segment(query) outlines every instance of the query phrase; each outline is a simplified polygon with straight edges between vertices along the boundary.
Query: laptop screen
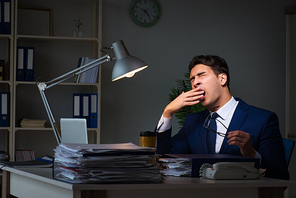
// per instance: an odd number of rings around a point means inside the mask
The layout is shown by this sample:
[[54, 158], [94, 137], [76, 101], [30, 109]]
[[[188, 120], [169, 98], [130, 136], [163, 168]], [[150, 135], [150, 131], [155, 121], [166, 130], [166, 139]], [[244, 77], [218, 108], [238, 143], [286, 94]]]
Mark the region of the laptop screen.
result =
[[88, 144], [88, 140], [87, 129], [86, 119], [78, 118], [61, 118], [60, 121], [61, 129], [62, 143], [71, 143]]

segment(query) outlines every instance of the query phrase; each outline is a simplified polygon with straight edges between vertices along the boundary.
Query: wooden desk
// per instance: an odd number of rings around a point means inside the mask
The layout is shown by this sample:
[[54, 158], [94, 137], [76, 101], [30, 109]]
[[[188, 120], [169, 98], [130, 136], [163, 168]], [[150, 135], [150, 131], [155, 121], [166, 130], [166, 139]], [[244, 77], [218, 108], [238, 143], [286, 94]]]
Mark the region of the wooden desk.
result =
[[38, 197], [45, 198], [62, 198], [71, 197], [76, 198], [87, 197], [100, 197], [104, 198], [123, 197], [131, 198], [135, 197], [148, 198], [154, 197], [155, 198], [159, 197], [163, 198], [168, 197], [179, 197], [186, 198], [199, 196], [200, 197], [217, 197], [221, 198], [238, 197], [242, 198], [247, 197], [283, 197], [283, 187], [296, 186], [296, 182], [266, 178], [255, 180], [211, 180], [186, 177], [168, 177], [163, 183], [155, 184], [71, 184], [59, 181], [52, 178], [52, 168], [15, 168], [3, 167], [3, 188], [2, 197], [5, 198], [10, 196], [10, 194], [17, 197], [26, 198]]

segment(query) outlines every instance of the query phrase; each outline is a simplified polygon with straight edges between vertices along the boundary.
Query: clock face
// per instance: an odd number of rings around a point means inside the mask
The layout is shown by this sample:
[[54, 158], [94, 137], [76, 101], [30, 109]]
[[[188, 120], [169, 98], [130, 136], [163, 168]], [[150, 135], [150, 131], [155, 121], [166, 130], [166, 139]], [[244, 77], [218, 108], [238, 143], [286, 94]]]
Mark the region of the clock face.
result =
[[132, 19], [136, 24], [144, 27], [148, 27], [153, 25], [159, 20], [160, 16], [160, 8], [158, 4], [155, 0], [134, 0], [130, 8], [130, 14], [132, 18]]

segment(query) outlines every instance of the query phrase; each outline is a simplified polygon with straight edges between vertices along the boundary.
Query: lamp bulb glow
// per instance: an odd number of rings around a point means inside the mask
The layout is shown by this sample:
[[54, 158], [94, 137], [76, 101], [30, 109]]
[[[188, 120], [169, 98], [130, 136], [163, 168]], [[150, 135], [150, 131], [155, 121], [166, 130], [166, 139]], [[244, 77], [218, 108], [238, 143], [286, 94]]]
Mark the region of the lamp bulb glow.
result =
[[131, 72], [127, 74], [126, 73], [126, 77], [130, 78], [134, 76], [135, 74], [135, 72]]

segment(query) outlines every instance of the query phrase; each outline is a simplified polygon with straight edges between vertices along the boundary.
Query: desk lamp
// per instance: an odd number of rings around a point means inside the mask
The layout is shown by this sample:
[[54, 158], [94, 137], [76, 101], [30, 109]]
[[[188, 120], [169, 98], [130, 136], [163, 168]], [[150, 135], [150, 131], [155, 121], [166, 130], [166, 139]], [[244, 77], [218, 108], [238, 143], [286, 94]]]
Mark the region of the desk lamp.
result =
[[122, 40], [112, 43], [112, 47], [108, 49], [113, 49], [115, 57], [113, 58], [108, 54], [87, 64], [73, 70], [54, 79], [47, 82], [37, 82], [37, 85], [40, 92], [41, 96], [43, 102], [52, 127], [54, 132], [55, 137], [59, 145], [61, 142], [61, 132], [59, 126], [55, 120], [49, 104], [44, 91], [67, 80], [100, 65], [106, 62], [110, 62], [116, 60], [113, 70], [112, 75], [112, 82], [122, 78], [127, 77], [131, 77], [137, 72], [144, 69], [149, 66], [141, 60], [135, 57], [130, 55], [125, 46]]

